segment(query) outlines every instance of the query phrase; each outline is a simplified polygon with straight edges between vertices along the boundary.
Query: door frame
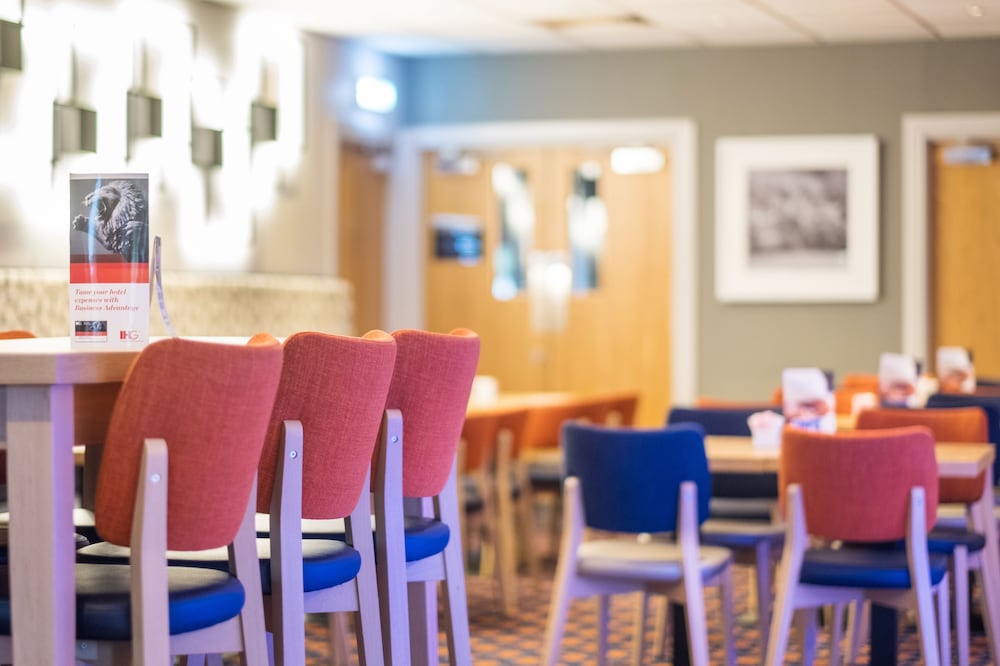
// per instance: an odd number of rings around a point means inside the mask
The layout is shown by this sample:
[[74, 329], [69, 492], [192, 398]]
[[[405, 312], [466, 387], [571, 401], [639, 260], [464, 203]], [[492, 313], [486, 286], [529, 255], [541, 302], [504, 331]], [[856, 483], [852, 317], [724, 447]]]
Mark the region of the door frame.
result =
[[425, 150], [456, 149], [495, 149], [557, 145], [574, 146], [610, 146], [640, 144], [665, 145], [670, 152], [673, 228], [672, 238], [670, 388], [673, 402], [691, 403], [696, 398], [697, 370], [697, 151], [695, 122], [686, 118], [567, 120], [439, 125], [408, 128], [397, 133], [389, 185], [389, 198], [385, 228], [385, 249], [383, 319], [390, 330], [407, 327], [422, 327], [424, 320], [424, 271], [426, 259], [422, 234], [422, 202], [423, 182], [420, 156]]
[[903, 115], [902, 130], [903, 217], [902, 236], [902, 353], [924, 359], [930, 358], [930, 263], [928, 237], [930, 225], [928, 200], [931, 186], [927, 155], [930, 144], [937, 141], [1000, 137], [1000, 113], [945, 114], [941, 113], [912, 113]]

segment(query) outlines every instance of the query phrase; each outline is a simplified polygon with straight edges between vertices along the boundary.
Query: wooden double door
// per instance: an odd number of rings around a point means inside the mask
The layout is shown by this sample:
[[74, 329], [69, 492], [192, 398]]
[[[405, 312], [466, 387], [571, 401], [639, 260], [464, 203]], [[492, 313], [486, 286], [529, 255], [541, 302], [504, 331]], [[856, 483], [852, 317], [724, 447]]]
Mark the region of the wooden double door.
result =
[[[477, 331], [483, 339], [479, 372], [497, 377], [502, 391], [562, 391], [591, 392], [638, 390], [640, 399], [637, 422], [646, 425], [663, 424], [670, 399], [670, 326], [671, 186], [669, 154], [661, 167], [639, 173], [620, 173], [611, 167], [611, 148], [545, 148], [466, 152], [459, 154], [424, 153], [423, 167], [426, 274], [425, 318], [428, 329], [442, 331], [461, 326]], [[585, 199], [589, 216], [596, 206], [598, 225], [592, 224], [587, 242], [591, 244], [590, 285], [575, 286], [568, 300], [564, 324], [540, 330], [531, 317], [532, 300], [522, 284], [498, 274], [500, 265], [519, 260], [522, 272], [534, 252], [560, 253], [569, 258], [580, 239], [569, 218]], [[513, 203], [504, 199], [501, 182], [516, 173], [522, 197]], [[460, 236], [461, 252], [449, 252], [450, 234]], [[515, 226], [520, 244], [511, 252], [511, 228]]]

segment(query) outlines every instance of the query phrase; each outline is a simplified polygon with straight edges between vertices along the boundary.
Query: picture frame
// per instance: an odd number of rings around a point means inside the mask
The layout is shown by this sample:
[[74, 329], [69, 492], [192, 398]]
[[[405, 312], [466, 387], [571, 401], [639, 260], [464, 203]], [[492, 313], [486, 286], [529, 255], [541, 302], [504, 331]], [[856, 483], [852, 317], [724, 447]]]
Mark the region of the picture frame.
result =
[[848, 302], [872, 302], [878, 299], [879, 216], [878, 139], [873, 135], [819, 135], [811, 136], [721, 137], [716, 142], [716, 201], [715, 286], [717, 299], [722, 302], [823, 303]]

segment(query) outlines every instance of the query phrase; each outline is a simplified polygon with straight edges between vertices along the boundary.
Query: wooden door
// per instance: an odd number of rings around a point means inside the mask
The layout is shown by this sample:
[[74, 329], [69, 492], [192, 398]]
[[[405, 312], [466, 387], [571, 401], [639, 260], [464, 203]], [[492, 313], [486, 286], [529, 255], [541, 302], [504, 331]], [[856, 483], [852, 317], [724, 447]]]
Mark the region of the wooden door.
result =
[[343, 143], [340, 150], [338, 212], [338, 256], [339, 276], [353, 284], [354, 295], [354, 334], [360, 334], [383, 326], [381, 317], [382, 293], [383, 218], [386, 192], [386, 176], [378, 163], [379, 155], [376, 150], [351, 143]]
[[[471, 262], [436, 258], [432, 241], [428, 243], [426, 298], [428, 328], [439, 331], [462, 325], [477, 331], [483, 339], [479, 372], [497, 376], [502, 390], [517, 391], [558, 390], [589, 392], [636, 389], [641, 392], [637, 421], [645, 425], [662, 424], [669, 404], [670, 216], [671, 199], [669, 166], [653, 173], [623, 175], [612, 172], [608, 149], [550, 148], [467, 153], [467, 168], [475, 161], [478, 169], [442, 169], [440, 156], [432, 152], [424, 155], [426, 238], [434, 241], [434, 224], [454, 213], [482, 225], [482, 258]], [[531, 194], [535, 220], [533, 250], [567, 250], [570, 238], [567, 209], [576, 171], [584, 164], [600, 172], [596, 191], [608, 211], [603, 250], [597, 262], [598, 283], [595, 289], [575, 291], [570, 299], [566, 327], [557, 333], [532, 330], [528, 298], [523, 292], [509, 300], [499, 300], [492, 295], [496, 252], [500, 239], [500, 209], [492, 182], [495, 167], [503, 164], [522, 172]]]
[[[1000, 299], [996, 287], [1000, 281], [1000, 162], [995, 157], [990, 164], [948, 164], [943, 156], [948, 144], [934, 145], [931, 152], [932, 191], [930, 235], [931, 295], [931, 351], [942, 345], [961, 346], [972, 349], [977, 375], [1000, 378]], [[993, 141], [994, 156], [1000, 154], [1000, 141]]]

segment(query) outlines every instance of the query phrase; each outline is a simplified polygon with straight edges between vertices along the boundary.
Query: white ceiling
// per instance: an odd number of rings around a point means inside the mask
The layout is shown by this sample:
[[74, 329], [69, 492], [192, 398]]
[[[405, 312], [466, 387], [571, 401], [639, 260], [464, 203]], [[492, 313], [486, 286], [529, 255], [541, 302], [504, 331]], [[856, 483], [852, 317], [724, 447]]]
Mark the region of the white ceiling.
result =
[[808, 45], [907, 40], [941, 40], [1000, 37], [1000, 0], [221, 0], [228, 4], [274, 11], [306, 31], [367, 40], [381, 50], [404, 56], [470, 53], [565, 52], [637, 49], [796, 44]]

